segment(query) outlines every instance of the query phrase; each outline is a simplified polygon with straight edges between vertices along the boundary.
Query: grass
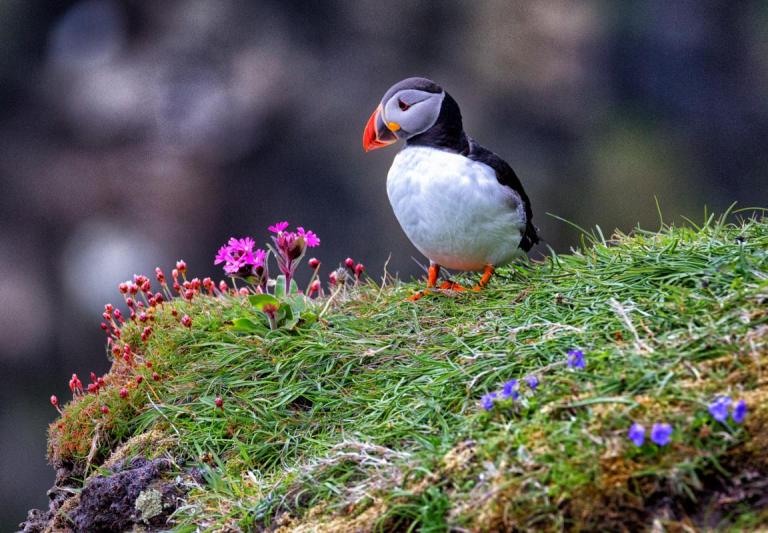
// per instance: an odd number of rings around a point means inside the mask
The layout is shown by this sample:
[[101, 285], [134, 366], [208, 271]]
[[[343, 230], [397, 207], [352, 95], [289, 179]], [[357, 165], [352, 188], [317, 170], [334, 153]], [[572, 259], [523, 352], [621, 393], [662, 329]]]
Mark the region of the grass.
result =
[[[178, 530], [275, 528], [284, 531], [338, 531], [375, 530], [634, 529], [654, 524], [742, 529], [768, 524], [765, 498], [750, 487], [768, 483], [768, 403], [768, 220], [755, 218], [733, 223], [711, 217], [703, 224], [604, 236], [586, 233], [580, 250], [539, 263], [504, 268], [484, 293], [427, 297], [414, 304], [403, 300], [416, 286], [389, 280], [383, 287], [372, 281], [339, 296], [319, 321], [290, 330], [235, 332], [231, 321], [256, 314], [241, 297], [203, 297], [161, 305], [154, 316], [154, 332], [146, 344], [138, 342], [139, 328], [127, 324], [123, 334], [152, 368], [115, 363], [103, 391], [71, 402], [50, 430], [51, 462], [99, 465], [113, 454], [169, 455], [204, 468], [206, 483], [196, 484], [175, 516]], [[715, 422], [707, 412], [708, 403], [721, 393], [746, 400], [750, 410], [744, 425]], [[625, 436], [634, 421], [646, 426], [665, 421], [674, 427], [671, 445], [635, 447]], [[480, 396], [531, 374], [541, 381], [535, 392], [522, 385], [520, 400], [499, 402], [488, 413], [479, 407]], [[566, 353], [575, 347], [584, 351], [587, 365], [583, 370], [566, 368]], [[192, 316], [192, 328], [181, 327], [170, 309]], [[123, 386], [130, 391], [125, 400], [116, 392]], [[216, 408], [214, 398], [223, 398], [223, 409]]]

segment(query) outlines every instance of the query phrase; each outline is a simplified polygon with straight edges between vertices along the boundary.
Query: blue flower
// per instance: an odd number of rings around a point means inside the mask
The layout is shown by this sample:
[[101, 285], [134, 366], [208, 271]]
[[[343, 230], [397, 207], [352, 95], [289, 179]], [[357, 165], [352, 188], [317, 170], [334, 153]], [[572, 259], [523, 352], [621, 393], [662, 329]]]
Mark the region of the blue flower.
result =
[[746, 402], [742, 399], [737, 402], [734, 406], [732, 414], [732, 418], [735, 423], [741, 424], [744, 420], [746, 416], [747, 412], [747, 407]]
[[637, 423], [633, 423], [628, 432], [628, 437], [637, 447], [641, 447], [644, 442], [646, 429], [643, 426]]
[[664, 446], [669, 444], [673, 430], [672, 426], [667, 423], [655, 423], [652, 427], [650, 437], [653, 442], [659, 446]]
[[497, 396], [497, 392], [494, 392], [483, 395], [481, 399], [481, 405], [484, 410], [489, 411], [493, 408], [495, 400]]
[[728, 409], [731, 403], [731, 398], [723, 396], [718, 398], [708, 405], [708, 410], [712, 417], [717, 421], [723, 423], [727, 419], [728, 415]]
[[518, 380], [514, 379], [513, 380], [506, 382], [503, 387], [501, 394], [502, 399], [510, 399], [517, 400], [519, 397], [519, 393], [517, 389], [518, 385]]
[[539, 382], [538, 378], [534, 375], [530, 375], [525, 378], [524, 378], [527, 384], [532, 391], [535, 391], [538, 386]]
[[580, 350], [570, 350], [567, 354], [567, 367], [572, 368], [584, 369], [586, 365], [583, 352]]

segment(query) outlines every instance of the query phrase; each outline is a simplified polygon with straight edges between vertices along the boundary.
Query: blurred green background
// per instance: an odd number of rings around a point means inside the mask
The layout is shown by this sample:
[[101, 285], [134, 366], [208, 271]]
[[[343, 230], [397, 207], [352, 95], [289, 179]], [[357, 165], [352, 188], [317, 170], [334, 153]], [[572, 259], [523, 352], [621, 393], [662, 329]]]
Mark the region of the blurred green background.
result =
[[406, 278], [420, 273], [411, 256], [419, 257], [399, 228], [385, 197], [385, 176], [396, 149], [362, 153], [362, 127], [388, 86], [406, 76], [427, 76], [441, 83], [461, 104], [468, 132], [515, 167], [532, 199], [536, 222], [549, 246], [564, 252], [577, 241], [573, 229], [546, 214], [553, 213], [586, 227], [598, 224], [605, 230], [657, 227], [656, 195], [667, 220], [702, 219], [704, 207], [720, 212], [735, 200], [743, 207], [768, 205], [768, 155], [768, 3], [761, 1], [582, 1], [318, 1], [310, 2], [199, 0], [138, 1], [96, 0], [70, 1], [0, 0], [0, 358], [5, 381], [0, 393], [0, 530], [12, 530], [29, 507], [47, 507], [45, 492], [55, 478], [45, 461], [45, 425], [56, 416], [47, 399], [55, 392], [63, 401], [70, 373], [103, 372], [108, 366], [99, 325], [102, 304], [118, 299], [116, 284], [138, 272], [150, 273], [156, 264], [169, 270], [177, 257], [186, 259], [195, 275], [221, 274], [211, 265], [216, 248], [231, 235], [264, 237], [268, 223], [284, 219], [314, 229], [324, 241], [317, 255], [328, 267], [351, 255], [377, 274], [391, 253], [389, 269]]

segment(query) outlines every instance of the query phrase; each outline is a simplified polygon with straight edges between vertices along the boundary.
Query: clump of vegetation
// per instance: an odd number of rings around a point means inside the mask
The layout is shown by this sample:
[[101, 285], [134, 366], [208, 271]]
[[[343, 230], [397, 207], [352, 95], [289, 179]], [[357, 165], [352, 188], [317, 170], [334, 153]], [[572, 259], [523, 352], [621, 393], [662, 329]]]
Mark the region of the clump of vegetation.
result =
[[[327, 294], [311, 285], [301, 295], [292, 280], [294, 263], [279, 264], [282, 278], [271, 280], [249, 243], [233, 243], [231, 273], [247, 280], [242, 288], [186, 279], [186, 265], [178, 265], [170, 289], [157, 274], [162, 291], [154, 294], [143, 277], [126, 284], [126, 298], [138, 299], [125, 321], [115, 308], [104, 312], [113, 367], [88, 393], [74, 381], [74, 396], [50, 430], [50, 458], [58, 464], [99, 465], [117, 450], [121, 457], [166, 455], [204, 470], [172, 518], [179, 530], [276, 528], [282, 531], [336, 531], [464, 528], [483, 531], [514, 529], [633, 529], [657, 525], [753, 527], [768, 524], [768, 507], [762, 492], [768, 480], [768, 379], [768, 220], [756, 217], [734, 223], [711, 217], [702, 224], [610, 236], [585, 232], [581, 248], [568, 255], [552, 255], [541, 263], [508, 267], [484, 293], [430, 295], [416, 303], [404, 301], [414, 287], [391, 279], [382, 284], [364, 280], [354, 261], [331, 275]], [[276, 229], [271, 255], [281, 255], [280, 235], [288, 225]], [[146, 433], [169, 445], [155, 448], [141, 441]]]

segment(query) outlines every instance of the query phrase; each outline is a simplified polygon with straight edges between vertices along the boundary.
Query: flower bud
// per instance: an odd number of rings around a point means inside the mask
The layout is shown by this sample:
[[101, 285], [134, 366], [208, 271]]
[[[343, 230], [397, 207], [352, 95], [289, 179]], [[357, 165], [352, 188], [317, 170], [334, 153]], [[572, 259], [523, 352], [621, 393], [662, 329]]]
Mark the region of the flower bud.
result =
[[106, 415], [107, 414], [110, 412], [108, 406], [104, 405], [101, 408], [101, 412]]
[[128, 395], [128, 390], [124, 387], [120, 389], [119, 394], [121, 398], [125, 399]]
[[186, 262], [182, 260], [178, 260], [176, 264], [176, 268], [179, 272], [183, 273], [186, 272], [187, 268]]
[[217, 408], [222, 408], [223, 410], [223, 399], [220, 397], [216, 397], [214, 401], [215, 404]]
[[162, 270], [158, 267], [157, 266], [155, 270], [157, 282], [161, 284], [161, 285], [165, 284], [165, 276]]
[[97, 378], [94, 372], [90, 372], [90, 376], [91, 382], [96, 383], [97, 379]]
[[320, 281], [316, 279], [317, 280], [314, 280], [310, 286], [309, 291], [309, 295], [311, 296], [320, 291], [321, 285]]
[[97, 385], [94, 383], [90, 383], [89, 385], [88, 383], [87, 389], [88, 393], [97, 393], [98, 389]]
[[219, 283], [219, 291], [225, 294], [228, 292], [228, 287], [227, 283], [223, 280], [222, 279]]
[[354, 269], [355, 264], [354, 260], [350, 257], [347, 257], [344, 262], [345, 266], [351, 270]]
[[192, 320], [189, 316], [185, 314], [181, 319], [181, 321], [182, 325], [188, 328], [190, 328], [192, 324]]
[[354, 270], [355, 276], [358, 280], [366, 268], [364, 266], [362, 263], [358, 263], [355, 267]]
[[329, 281], [331, 285], [336, 285], [338, 281], [337, 273], [334, 271], [330, 273], [329, 274]]
[[123, 282], [124, 283], [120, 283], [118, 287], [120, 293], [125, 294], [128, 292], [128, 287], [127, 283]]
[[148, 319], [148, 317], [146, 313], [145, 312], [141, 312], [138, 316], [139, 321], [142, 322], [142, 323], [147, 321]]
[[109, 314], [111, 314], [114, 309], [113, 305], [111, 304], [106, 304], [105, 307], [105, 312]]
[[153, 372], [152, 377], [153, 380], [155, 381], [159, 381], [160, 377], [160, 376], [157, 372]]
[[50, 400], [51, 405], [52, 405], [55, 407], [59, 406], [58, 405], [58, 399], [56, 395], [51, 395]]
[[136, 382], [137, 384], [141, 384], [143, 380], [143, 376], [141, 375], [137, 375], [136, 378]]
[[108, 329], [107, 323], [103, 322], [100, 325], [101, 329], [105, 331], [109, 330]]
[[100, 389], [101, 388], [105, 387], [105, 381], [103, 377], [99, 377], [97, 380], [97, 385]]
[[315, 270], [319, 267], [320, 263], [318, 259], [313, 257], [308, 260], [308, 266], [314, 270]]

